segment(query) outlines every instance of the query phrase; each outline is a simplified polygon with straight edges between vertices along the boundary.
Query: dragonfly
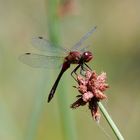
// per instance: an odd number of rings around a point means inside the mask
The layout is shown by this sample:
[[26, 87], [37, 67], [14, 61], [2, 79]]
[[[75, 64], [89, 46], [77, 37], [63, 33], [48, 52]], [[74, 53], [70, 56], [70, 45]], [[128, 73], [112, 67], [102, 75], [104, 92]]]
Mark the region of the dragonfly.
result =
[[50, 102], [54, 95], [57, 88], [59, 82], [61, 78], [65, 71], [69, 68], [71, 64], [77, 64], [77, 65], [73, 71], [71, 73], [72, 76], [74, 72], [76, 75], [76, 72], [80, 67], [82, 71], [85, 67], [91, 68], [85, 63], [88, 63], [93, 57], [93, 56], [92, 52], [88, 51], [87, 50], [87, 46], [85, 47], [82, 46], [83, 42], [94, 32], [95, 32], [97, 27], [96, 26], [92, 28], [87, 32], [87, 33], [83, 35], [79, 41], [73, 46], [72, 46], [70, 50], [64, 48], [59, 46], [60, 47], [55, 47], [55, 45], [42, 37], [37, 37], [32, 39], [32, 43], [35, 48], [41, 51], [43, 51], [47, 52], [48, 55], [39, 54], [31, 53], [25, 53], [19, 57], [20, 61], [32, 67], [38, 68], [42, 67], [43, 68], [56, 68], [61, 67], [60, 73], [59, 73], [57, 78], [52, 87], [48, 96], [48, 102]]

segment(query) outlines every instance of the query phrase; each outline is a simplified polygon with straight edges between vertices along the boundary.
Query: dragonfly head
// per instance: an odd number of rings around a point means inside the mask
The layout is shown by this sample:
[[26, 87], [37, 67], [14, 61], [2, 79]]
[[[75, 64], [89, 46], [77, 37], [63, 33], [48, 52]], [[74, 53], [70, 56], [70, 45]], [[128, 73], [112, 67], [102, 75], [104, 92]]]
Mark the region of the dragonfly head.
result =
[[83, 53], [82, 57], [84, 61], [84, 62], [88, 62], [93, 58], [93, 54], [89, 51], [87, 51]]

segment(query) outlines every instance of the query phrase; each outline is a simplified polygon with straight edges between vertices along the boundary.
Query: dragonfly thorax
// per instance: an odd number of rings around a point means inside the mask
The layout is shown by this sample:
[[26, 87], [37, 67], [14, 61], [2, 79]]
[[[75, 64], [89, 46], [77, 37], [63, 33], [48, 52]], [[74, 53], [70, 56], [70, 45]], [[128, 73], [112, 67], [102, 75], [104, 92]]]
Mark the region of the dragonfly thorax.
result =
[[65, 57], [65, 60], [72, 64], [78, 64], [82, 56], [82, 54], [80, 52], [76, 51], [72, 51], [72, 53], [71, 51], [67, 57]]

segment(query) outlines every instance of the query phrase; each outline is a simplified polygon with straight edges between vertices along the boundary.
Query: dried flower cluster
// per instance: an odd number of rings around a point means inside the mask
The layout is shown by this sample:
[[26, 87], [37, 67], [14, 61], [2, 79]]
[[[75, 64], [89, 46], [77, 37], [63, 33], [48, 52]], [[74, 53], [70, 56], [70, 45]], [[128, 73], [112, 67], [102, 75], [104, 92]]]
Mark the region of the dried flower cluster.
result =
[[77, 96], [78, 100], [71, 105], [71, 108], [76, 108], [80, 106], [86, 105], [88, 103], [89, 108], [93, 117], [96, 121], [99, 121], [100, 119], [100, 115], [98, 107], [98, 101], [102, 100], [107, 98], [107, 97], [103, 92], [109, 87], [107, 83], [105, 83], [106, 81], [106, 73], [103, 72], [99, 75], [98, 76], [94, 70], [93, 72], [88, 70], [87, 72], [86, 70], [85, 76], [78, 75], [77, 78], [78, 86], [76, 87], [81, 94]]

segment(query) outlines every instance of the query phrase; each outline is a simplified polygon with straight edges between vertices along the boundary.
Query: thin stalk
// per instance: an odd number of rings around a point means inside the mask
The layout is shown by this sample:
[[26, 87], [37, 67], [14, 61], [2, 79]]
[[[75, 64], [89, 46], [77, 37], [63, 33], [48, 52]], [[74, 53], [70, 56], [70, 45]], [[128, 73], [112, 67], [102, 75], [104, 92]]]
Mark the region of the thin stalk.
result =
[[[67, 81], [63, 82], [64, 87], [59, 90], [57, 88], [57, 94], [59, 94], [58, 99], [58, 104], [60, 111], [61, 124], [62, 126], [64, 137], [63, 139], [66, 140], [77, 140], [76, 130], [73, 116], [71, 112], [70, 113], [69, 104], [68, 97], [66, 96], [68, 91], [66, 87]], [[52, 43], [57, 44], [56, 46], [59, 46], [60, 42], [60, 21], [58, 15], [58, 11], [59, 1], [57, 0], [48, 0], [48, 16], [48, 20], [49, 36]], [[60, 82], [62, 83], [62, 79]], [[64, 81], [64, 76], [63, 79]], [[55, 97], [56, 99], [56, 94]]]
[[122, 135], [117, 127], [114, 122], [111, 118], [110, 116], [104, 107], [101, 102], [98, 102], [99, 107], [101, 111], [108, 123], [112, 129], [118, 140], [124, 140], [123, 136]]
[[26, 140], [35, 140], [37, 136], [37, 132], [39, 124], [40, 120], [39, 122], [42, 113], [44, 109], [44, 102], [43, 98], [44, 99], [46, 95], [45, 89], [46, 89], [47, 78], [49, 78], [45, 76], [47, 75], [43, 73], [41, 76], [41, 78], [39, 80], [39, 84], [37, 85], [40, 85], [36, 87], [36, 96], [34, 104], [29, 120], [28, 128], [27, 131]]

